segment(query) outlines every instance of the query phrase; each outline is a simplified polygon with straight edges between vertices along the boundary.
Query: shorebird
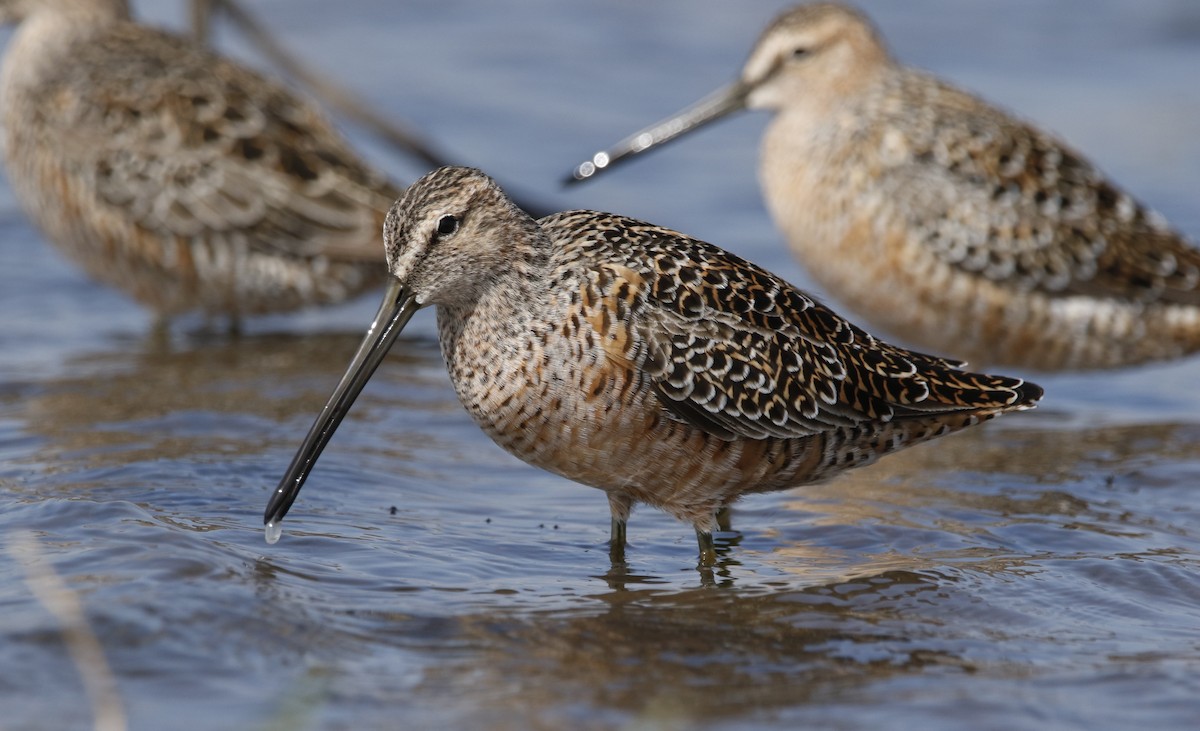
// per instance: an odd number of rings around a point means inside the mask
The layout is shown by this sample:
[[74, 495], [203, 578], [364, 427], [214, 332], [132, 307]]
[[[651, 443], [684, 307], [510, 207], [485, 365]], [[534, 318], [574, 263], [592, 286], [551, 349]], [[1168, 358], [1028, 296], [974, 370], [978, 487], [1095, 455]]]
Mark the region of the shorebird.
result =
[[895, 61], [867, 17], [842, 3], [797, 6], [770, 23], [753, 48], [738, 80], [666, 120], [634, 134], [576, 168], [571, 179], [581, 180], [740, 109], [763, 109], [775, 113], [761, 146], [760, 181], [773, 219], [818, 284], [873, 326], [920, 348], [964, 357], [975, 364], [1015, 366], [1046, 371], [1108, 368], [1185, 355], [1200, 348], [1200, 252], [1161, 218], [1116, 186], [1081, 155], [1056, 138], [943, 81]]
[[613, 552], [623, 550], [629, 513], [635, 502], [655, 506], [695, 527], [703, 564], [712, 564], [717, 513], [744, 494], [779, 490], [819, 481], [895, 450], [959, 430], [1008, 411], [1032, 408], [1043, 390], [1020, 379], [964, 372], [951, 361], [898, 348], [879, 341], [780, 278], [734, 255], [671, 230], [612, 214], [584, 210], [558, 213], [536, 221], [517, 207], [491, 179], [476, 169], [445, 167], [421, 177], [391, 208], [384, 226], [384, 246], [390, 275], [382, 305], [351, 364], [273, 493], [264, 516], [269, 542], [279, 538], [280, 524], [339, 423], [408, 320], [421, 307], [436, 305], [441, 350], [458, 397], [479, 426], [500, 446], [526, 462], [608, 493]]
[[0, 71], [0, 100], [8, 177], [20, 203], [49, 240], [96, 279], [120, 289], [156, 312], [161, 321], [189, 310], [232, 318], [338, 302], [382, 283], [387, 275], [376, 233], [399, 190], [359, 158], [315, 106], [283, 86], [181, 37], [133, 23], [126, 0], [0, 0], [0, 21], [18, 23]]

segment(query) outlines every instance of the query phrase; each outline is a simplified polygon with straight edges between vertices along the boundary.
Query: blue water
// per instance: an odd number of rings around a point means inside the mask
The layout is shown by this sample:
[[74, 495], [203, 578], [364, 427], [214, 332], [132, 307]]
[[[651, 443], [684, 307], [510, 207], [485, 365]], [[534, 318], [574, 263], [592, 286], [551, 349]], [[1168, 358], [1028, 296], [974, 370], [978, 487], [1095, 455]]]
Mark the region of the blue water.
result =
[[[202, 320], [179, 321], [166, 340], [152, 336], [148, 313], [85, 278], [41, 241], [0, 182], [0, 604], [0, 729], [90, 728], [93, 713], [58, 620], [35, 598], [13, 538], [30, 530], [46, 559], [81, 599], [133, 728], [794, 729], [1192, 729], [1200, 715], [1200, 365], [1196, 359], [1116, 373], [1038, 379], [1049, 391], [1044, 407], [908, 452], [823, 486], [745, 500], [733, 515], [739, 533], [710, 578], [695, 571], [692, 530], [648, 509], [633, 516], [627, 567], [612, 568], [605, 546], [608, 510], [602, 495], [523, 465], [494, 447], [470, 422], [448, 386], [428, 312], [414, 320], [333, 441], [274, 547], [263, 543], [260, 514], [269, 493], [353, 351], [375, 307], [375, 295], [335, 309], [252, 321], [241, 339], [204, 333]], [[564, 192], [556, 183], [579, 158], [730, 80], [759, 32], [784, 2], [436, 2], [259, 0], [249, 5], [312, 64], [426, 133], [459, 160], [479, 166], [550, 208], [594, 207], [646, 218], [716, 242], [810, 287], [763, 211], [754, 174], [762, 115], [735, 118], [587, 186]], [[902, 59], [941, 74], [1059, 133], [1193, 238], [1200, 238], [1200, 6], [1184, 0], [972, 3], [864, 3]], [[401, 180], [422, 172], [351, 127], [356, 146]], [[152, 22], [181, 27], [182, 5], [136, 2]], [[252, 63], [260, 62], [241, 37], [224, 30], [217, 44]]]

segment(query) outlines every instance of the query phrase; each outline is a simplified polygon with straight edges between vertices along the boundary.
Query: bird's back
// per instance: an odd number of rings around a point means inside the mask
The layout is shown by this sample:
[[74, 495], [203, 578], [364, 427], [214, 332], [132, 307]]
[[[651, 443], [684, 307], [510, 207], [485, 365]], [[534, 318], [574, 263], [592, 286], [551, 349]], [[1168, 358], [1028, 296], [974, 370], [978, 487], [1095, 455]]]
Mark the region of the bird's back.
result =
[[[37, 63], [42, 71], [33, 78], [18, 79], [5, 89], [6, 154], [10, 180], [24, 207], [50, 239], [95, 276], [126, 291], [164, 315], [197, 308], [213, 313], [250, 314], [341, 300], [381, 280], [385, 272], [378, 235], [385, 212], [399, 191], [361, 161], [315, 107], [288, 89], [180, 37], [127, 22], [115, 22], [70, 45], [69, 52], [32, 46], [10, 53], [5, 65]], [[58, 59], [32, 58], [38, 54], [61, 54]]]
[[692, 522], [711, 520], [712, 510], [746, 492], [781, 489], [823, 479], [901, 447], [960, 429], [1005, 411], [1030, 407], [1042, 394], [1038, 387], [1016, 379], [963, 372], [952, 362], [890, 346], [874, 338], [772, 274], [718, 248], [659, 227], [615, 215], [576, 210], [540, 220], [554, 247], [538, 296], [518, 300], [501, 293], [460, 314], [463, 321], [447, 326], [456, 314], [439, 311], [446, 360], [463, 403], [492, 438], [522, 459], [576, 480], [658, 506]]
[[764, 184], [776, 218], [816, 280], [884, 330], [909, 341], [990, 364], [1017, 363], [1046, 369], [1106, 367], [1180, 355], [1200, 347], [1200, 251], [1159, 217], [1107, 179], [1091, 162], [1057, 138], [950, 84], [916, 70], [897, 66], [860, 97], [843, 100], [843, 110], [815, 116], [780, 114], [764, 143]]

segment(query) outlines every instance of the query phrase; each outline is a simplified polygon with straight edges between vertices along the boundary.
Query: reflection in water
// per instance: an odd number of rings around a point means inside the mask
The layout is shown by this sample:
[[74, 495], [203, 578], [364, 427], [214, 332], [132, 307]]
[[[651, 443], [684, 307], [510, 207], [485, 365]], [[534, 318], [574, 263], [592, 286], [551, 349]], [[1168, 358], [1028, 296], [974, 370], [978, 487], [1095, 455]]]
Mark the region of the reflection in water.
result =
[[[989, 599], [967, 572], [951, 569], [938, 572], [887, 571], [852, 581], [798, 588], [785, 585], [753, 591], [648, 589], [598, 594], [576, 608], [545, 611], [506, 611], [502, 607], [441, 622], [408, 615], [383, 613], [375, 624], [386, 630], [372, 638], [376, 644], [397, 643], [410, 650], [437, 647], [416, 684], [386, 677], [345, 679], [326, 687], [326, 702], [392, 710], [398, 704], [418, 716], [446, 714], [461, 728], [677, 728], [716, 727], [795, 717], [838, 703], [865, 701], [878, 689], [911, 677], [924, 685], [959, 684], [976, 675], [1027, 682], [1027, 673], [1014, 665], [1012, 656], [1033, 648], [1060, 629], [1038, 619], [1049, 607], [1041, 603], [1022, 613], [979, 609]], [[1076, 639], [1092, 639], [1105, 633], [1079, 624], [1072, 630]], [[1049, 655], [1021, 659], [1056, 664]], [[654, 577], [640, 577], [639, 586], [653, 585]]]
[[[466, 690], [461, 684], [472, 683], [499, 690], [481, 712], [498, 728], [518, 728], [532, 716], [541, 727], [598, 727], [635, 717], [650, 727], [687, 727], [696, 719], [769, 717], [782, 708], [802, 706], [834, 692], [834, 687], [864, 686], [880, 678], [922, 671], [932, 664], [956, 669], [968, 665], [910, 623], [896, 623], [895, 614], [919, 602], [940, 599], [938, 582], [917, 574], [891, 571], [853, 584], [756, 594], [704, 589], [677, 593], [616, 593], [599, 597], [600, 611], [480, 617], [463, 621], [462, 633], [474, 647], [470, 671], [455, 662], [432, 670], [417, 690], [449, 699]], [[605, 709], [606, 715], [588, 722], [575, 716], [584, 708]]]
[[612, 728], [636, 721], [652, 728], [691, 727], [693, 721], [764, 717], [864, 687], [890, 677], [933, 672], [970, 672], [971, 662], [956, 654], [951, 643], [936, 637], [936, 624], [924, 627], [915, 610], [924, 605], [957, 601], [940, 576], [890, 571], [851, 583], [747, 593], [717, 589], [619, 591], [599, 594], [568, 608], [547, 611], [505, 610], [502, 606], [449, 619], [395, 612], [353, 612], [353, 622], [376, 627], [371, 644], [426, 656], [420, 675], [344, 676], [354, 664], [341, 657], [324, 666], [323, 702], [340, 706], [352, 701], [368, 717], [384, 718], [400, 705], [414, 722], [445, 714], [460, 728]]
[[[290, 423], [307, 419], [318, 410], [361, 339], [358, 333], [319, 333], [301, 336], [287, 334], [196, 339], [181, 347], [172, 347], [153, 334], [144, 342], [118, 342], [112, 350], [80, 356], [67, 366], [69, 375], [24, 386], [9, 384], [19, 394], [10, 412], [45, 442], [45, 449], [35, 453], [34, 459], [51, 466], [65, 458], [80, 460], [93, 467], [113, 466], [151, 460], [252, 456], [294, 442], [297, 437]], [[399, 378], [398, 388], [379, 389], [372, 400], [378, 408], [394, 409], [429, 402], [429, 396], [411, 392], [444, 385], [435, 343], [402, 340], [393, 351], [383, 372]], [[443, 387], [437, 396], [453, 400], [453, 394]], [[279, 423], [290, 424], [286, 431], [275, 427]]]
[[[769, 560], [781, 570], [813, 580], [845, 579], [846, 562], [869, 574], [890, 570], [922, 570], [962, 559], [973, 563], [990, 556], [1006, 565], [1013, 557], [1036, 556], [1043, 552], [1091, 550], [1118, 545], [1122, 538], [1148, 536], [1142, 511], [1117, 509], [1114, 503], [1131, 482], [1139, 482], [1162, 461], [1194, 460], [1200, 453], [1200, 426], [1189, 424], [1150, 424], [1105, 426], [1089, 429], [1041, 428], [1037, 414], [1017, 418], [1012, 424], [948, 438], [936, 449], [914, 449], [826, 484], [790, 493], [786, 508], [811, 516], [805, 523], [766, 532], [779, 543]], [[836, 556], [820, 549], [827, 541], [866, 550]], [[1154, 531], [1166, 534], [1186, 530], [1166, 519], [1154, 521]], [[751, 514], [746, 522], [770, 518]]]

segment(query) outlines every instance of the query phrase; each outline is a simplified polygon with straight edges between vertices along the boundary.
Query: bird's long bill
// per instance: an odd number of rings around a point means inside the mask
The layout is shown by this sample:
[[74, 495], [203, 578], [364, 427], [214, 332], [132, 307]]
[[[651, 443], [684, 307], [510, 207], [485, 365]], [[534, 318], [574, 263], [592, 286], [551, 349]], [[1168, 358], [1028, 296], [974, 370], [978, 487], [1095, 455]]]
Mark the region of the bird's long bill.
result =
[[741, 81], [737, 81], [712, 93], [676, 114], [631, 135], [622, 140], [609, 149], [597, 153], [574, 169], [565, 182], [571, 183], [585, 180], [594, 176], [598, 173], [638, 154], [662, 145], [688, 132], [745, 108], [750, 86]]
[[279, 535], [279, 524], [292, 505], [319, 456], [360, 392], [384, 358], [397, 337], [418, 307], [415, 299], [397, 279], [390, 278], [381, 306], [349, 366], [300, 447], [268, 503], [264, 516], [270, 542]]

